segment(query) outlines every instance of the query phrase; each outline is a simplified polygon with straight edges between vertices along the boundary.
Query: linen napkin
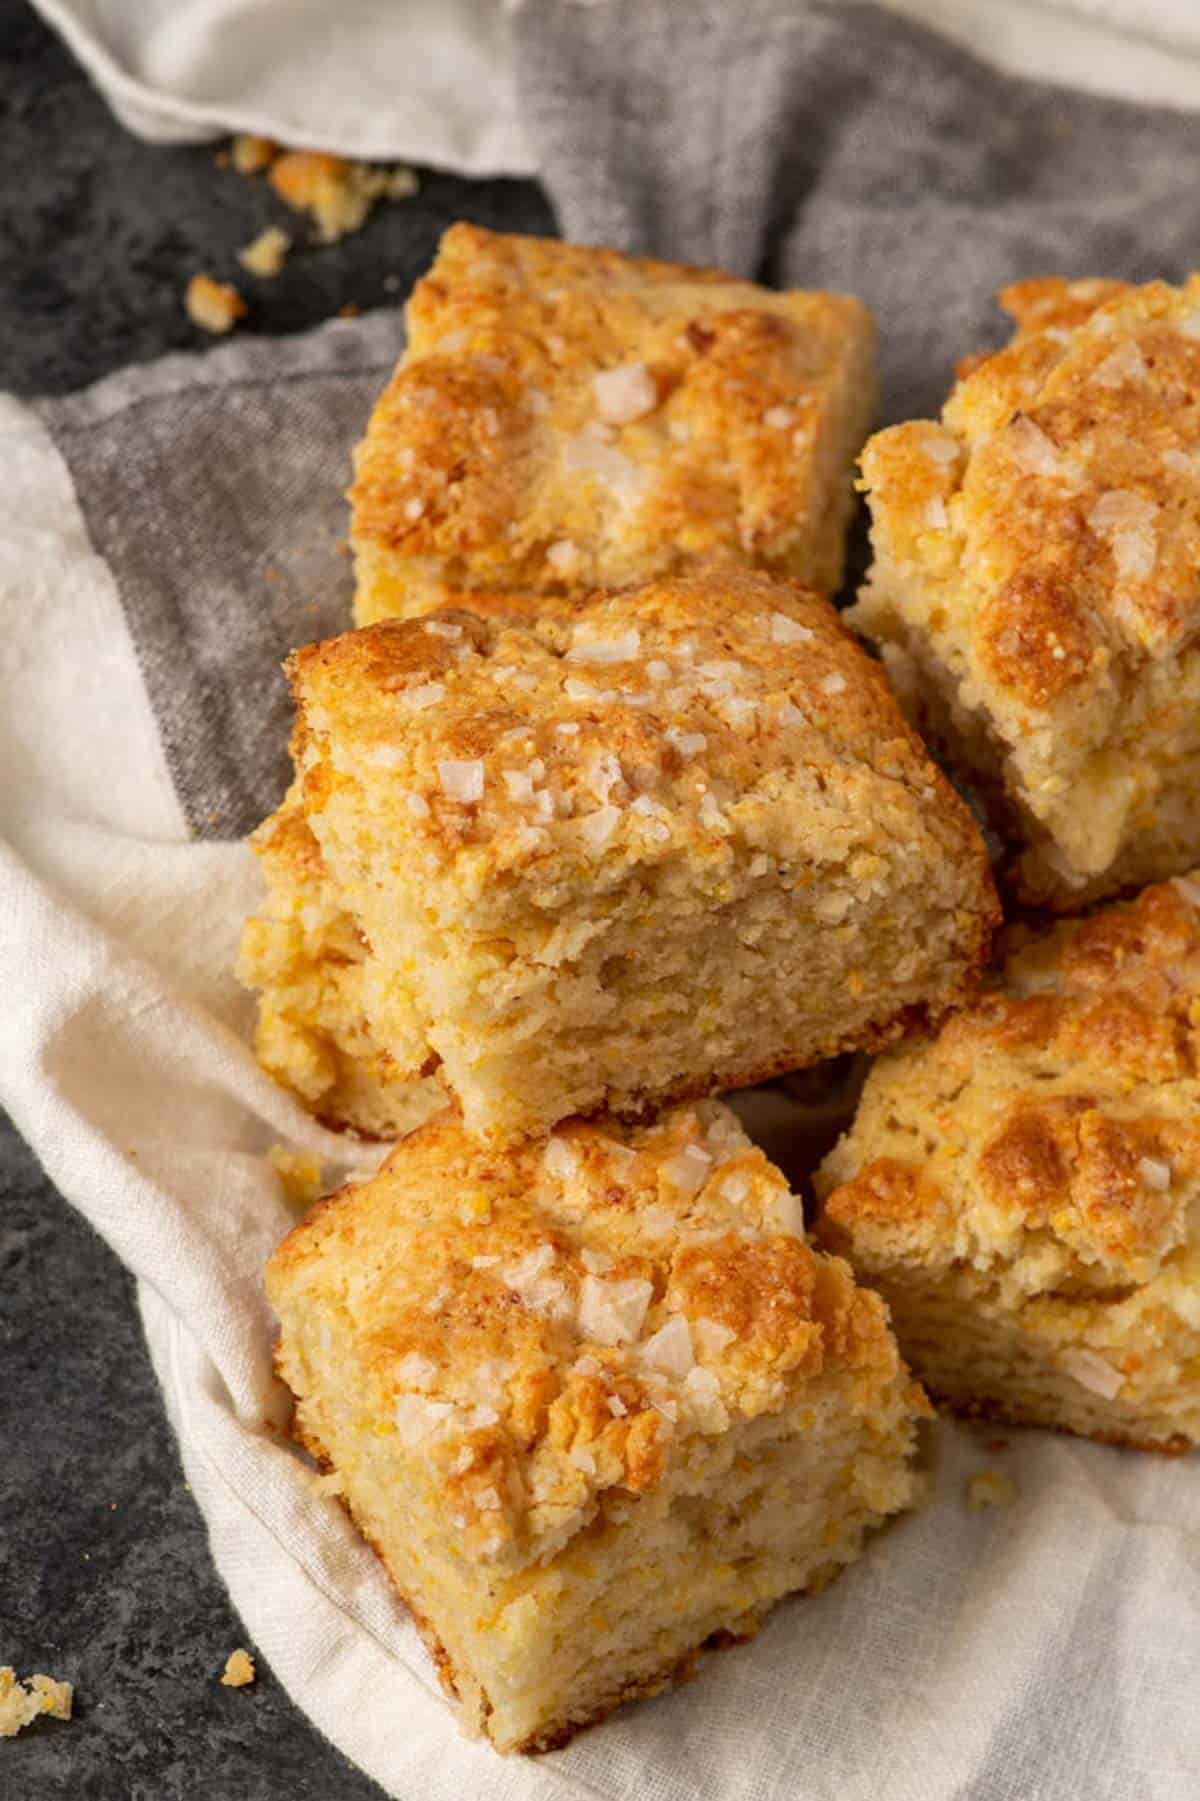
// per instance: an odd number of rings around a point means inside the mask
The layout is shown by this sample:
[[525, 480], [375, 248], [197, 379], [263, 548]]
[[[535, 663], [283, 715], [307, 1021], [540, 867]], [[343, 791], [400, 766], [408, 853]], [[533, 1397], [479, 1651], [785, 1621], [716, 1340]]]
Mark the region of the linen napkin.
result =
[[[0, 607], [0, 1097], [56, 1182], [134, 1270], [152, 1358], [219, 1569], [257, 1647], [320, 1728], [395, 1797], [772, 1801], [1189, 1801], [1199, 1790], [1200, 1470], [1032, 1432], [1013, 1434], [1003, 1462], [1019, 1493], [1007, 1512], [968, 1513], [964, 1484], [995, 1457], [968, 1430], [944, 1423], [934, 1437], [931, 1506], [887, 1531], [825, 1595], [781, 1606], [754, 1644], [707, 1661], [696, 1683], [622, 1714], [551, 1757], [506, 1761], [458, 1738], [428, 1662], [371, 1554], [282, 1439], [260, 1267], [291, 1219], [264, 1152], [277, 1140], [347, 1162], [346, 1146], [312, 1125], [256, 1067], [248, 1049], [251, 1008], [229, 974], [241, 919], [258, 896], [253, 859], [238, 839], [282, 793], [289, 713], [278, 663], [291, 646], [346, 624], [350, 576], [340, 552], [349, 451], [402, 342], [399, 316], [380, 314], [275, 344], [249, 341], [123, 373], [80, 395], [30, 406], [0, 397]], [[990, 287], [1035, 271], [1180, 274], [1200, 221], [1189, 156], [1197, 124], [1184, 115], [1015, 80], [879, 6], [614, 0], [594, 8], [532, 0], [512, 20], [522, 121], [570, 234], [714, 260], [790, 283], [855, 288], [881, 311], [889, 412], [934, 408], [955, 358], [998, 335]]]

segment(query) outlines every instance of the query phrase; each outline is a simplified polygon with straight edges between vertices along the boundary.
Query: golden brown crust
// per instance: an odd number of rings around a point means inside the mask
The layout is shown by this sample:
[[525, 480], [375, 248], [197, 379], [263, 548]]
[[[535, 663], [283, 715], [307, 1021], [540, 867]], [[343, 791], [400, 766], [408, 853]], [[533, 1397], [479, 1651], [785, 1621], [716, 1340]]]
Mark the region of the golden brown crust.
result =
[[[825, 1231], [838, 1247], [919, 1229], [922, 1257], [935, 1228], [947, 1252], [969, 1217], [977, 1256], [984, 1241], [1003, 1259], [1013, 1255], [1015, 1226], [1033, 1248], [1046, 1233], [1105, 1280], [1144, 1281], [1182, 1239], [1188, 1193], [1200, 1176], [1200, 1128], [1192, 1111], [1200, 1094], [1200, 919], [1189, 888], [1173, 882], [1146, 890], [1137, 900], [1016, 945], [993, 990], [947, 1022], [935, 1040], [901, 1046], [871, 1076], [855, 1128], [825, 1166]], [[914, 1139], [925, 1147], [920, 1164], [899, 1150]], [[880, 1130], [885, 1117], [900, 1120], [895, 1130]]]
[[1182, 286], [1042, 281], [1020, 284], [1002, 296], [1021, 326], [1009, 347], [973, 362], [948, 399], [941, 423], [914, 421], [877, 434], [862, 453], [863, 483], [870, 496], [876, 561], [853, 618], [888, 649], [927, 728], [987, 786], [1002, 786], [1009, 806], [1005, 827], [1023, 851], [1015, 878], [1026, 897], [1070, 908], [1130, 884], [1181, 872], [1200, 856], [1200, 810], [1194, 803], [1200, 759], [1200, 603], [1200, 528], [1193, 449], [1200, 426], [1200, 277]]
[[[289, 664], [298, 706], [296, 799], [321, 847], [336, 902], [370, 945], [362, 992], [376, 1042], [391, 1050], [388, 1006], [396, 1012], [399, 1069], [421, 1067], [408, 1021], [415, 1012], [472, 1129], [520, 1134], [596, 1108], [636, 1112], [657, 1101], [765, 1079], [852, 1047], [883, 1043], [922, 1012], [934, 1017], [974, 989], [999, 914], [983, 843], [969, 813], [901, 717], [885, 677], [819, 596], [752, 570], [715, 566], [634, 589], [447, 609], [419, 620], [386, 621], [298, 651]], [[679, 983], [694, 984], [703, 1030], [678, 1015]], [[526, 1080], [526, 1042], [537, 1034], [546, 1092]], [[757, 946], [774, 946], [773, 980]], [[504, 1015], [489, 999], [504, 984]]]
[[456, 1122], [435, 1121], [415, 1132], [370, 1181], [325, 1198], [279, 1248], [267, 1269], [268, 1294], [284, 1319], [318, 1322], [328, 1308], [354, 1319], [353, 1380], [369, 1415], [416, 1435], [469, 1557], [529, 1561], [570, 1512], [583, 1521], [594, 1498], [617, 1486], [636, 1494], [657, 1486], [692, 1436], [780, 1409], [825, 1371], [845, 1370], [874, 1391], [899, 1371], [885, 1313], [876, 1297], [856, 1289], [845, 1264], [820, 1258], [776, 1222], [800, 1223], [799, 1202], [722, 1105], [708, 1103], [638, 1127], [568, 1123], [547, 1143], [499, 1153], [470, 1138]]
[[873, 331], [866, 308], [845, 295], [770, 292], [722, 274], [551, 241], [501, 236], [461, 223], [445, 233], [433, 271], [417, 286], [408, 309], [409, 349], [372, 415], [351, 493], [360, 623], [444, 604], [451, 588], [496, 587], [554, 593], [585, 585], [647, 580], [713, 555], [761, 564], [830, 590], [838, 584], [849, 504], [848, 465], [874, 408]]

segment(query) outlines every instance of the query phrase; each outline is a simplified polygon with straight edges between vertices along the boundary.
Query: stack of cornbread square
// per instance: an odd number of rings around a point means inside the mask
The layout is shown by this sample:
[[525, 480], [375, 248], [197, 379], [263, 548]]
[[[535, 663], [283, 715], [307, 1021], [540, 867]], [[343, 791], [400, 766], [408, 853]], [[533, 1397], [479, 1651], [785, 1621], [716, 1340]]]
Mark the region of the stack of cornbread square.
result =
[[627, 1697], [661, 1688], [715, 1635], [745, 1636], [782, 1594], [816, 1587], [857, 1554], [866, 1530], [913, 1500], [915, 1428], [927, 1405], [899, 1357], [882, 1303], [840, 1261], [807, 1245], [799, 1201], [713, 1093], [889, 1040], [973, 995], [999, 910], [973, 818], [902, 718], [885, 676], [831, 610], [850, 505], [850, 466], [873, 407], [870, 321], [857, 301], [820, 294], [775, 295], [716, 274], [455, 227], [410, 307], [410, 347], [369, 428], [353, 493], [360, 628], [290, 659], [297, 711], [292, 792], [258, 836], [271, 896], [246, 933], [241, 970], [261, 994], [259, 1055], [327, 1123], [400, 1140], [376, 1178], [330, 1197], [286, 1240], [267, 1271], [300, 1437], [340, 1476], [343, 1498], [414, 1613], [466, 1722], [504, 1750], [552, 1745]]
[[[870, 1075], [855, 1125], [820, 1170], [821, 1236], [887, 1297], [903, 1351], [937, 1398], [955, 1408], [1157, 1450], [1184, 1451], [1200, 1440], [1200, 878], [1200, 460], [1200, 277], [1181, 287], [1051, 279], [1020, 283], [1000, 296], [1019, 324], [1008, 348], [966, 365], [939, 421], [898, 425], [870, 440], [861, 463], [873, 515], [874, 567], [851, 620], [876, 641], [914, 719], [980, 793], [1010, 854], [1009, 883], [1016, 902], [1063, 914], [1109, 899], [1091, 918], [1062, 924], [1020, 911], [985, 995], [928, 1041], [914, 1040], [885, 1055]], [[1149, 881], [1141, 895], [1110, 899]]]

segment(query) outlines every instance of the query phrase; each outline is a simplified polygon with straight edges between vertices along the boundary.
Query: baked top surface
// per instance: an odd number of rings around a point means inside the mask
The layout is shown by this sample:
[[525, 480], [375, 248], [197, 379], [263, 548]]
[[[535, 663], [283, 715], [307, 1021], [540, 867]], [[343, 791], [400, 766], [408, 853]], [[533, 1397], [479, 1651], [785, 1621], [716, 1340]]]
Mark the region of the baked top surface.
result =
[[643, 558], [645, 573], [660, 565], [664, 545], [685, 556], [720, 550], [751, 561], [781, 562], [820, 525], [831, 482], [844, 480], [852, 443], [830, 462], [821, 440], [827, 425], [848, 422], [865, 432], [873, 403], [873, 324], [866, 308], [850, 295], [773, 292], [724, 274], [541, 239], [505, 236], [460, 223], [445, 233], [436, 262], [409, 302], [407, 353], [372, 414], [351, 490], [354, 542], [470, 570], [492, 569], [502, 586], [531, 558], [545, 584], [611, 579], [610, 559]]
[[334, 1318], [352, 1346], [336, 1380], [361, 1399], [362, 1432], [395, 1432], [420, 1460], [469, 1558], [526, 1562], [581, 1523], [602, 1489], [650, 1490], [660, 1483], [692, 1442], [803, 1399], [824, 1375], [845, 1377], [840, 1408], [865, 1412], [900, 1370], [882, 1303], [855, 1285], [845, 1264], [816, 1254], [800, 1240], [800, 1202], [722, 1104], [671, 1109], [646, 1127], [570, 1122], [545, 1141], [501, 1154], [489, 1152], [452, 1121], [433, 1121], [404, 1142], [372, 1180], [328, 1197], [282, 1245], [268, 1266], [267, 1289], [290, 1338]]
[[853, 1243], [855, 1255], [933, 1272], [959, 1262], [983, 1270], [1010, 1265], [1024, 1291], [1103, 1296], [1153, 1279], [1173, 1251], [1189, 1242], [1200, 1185], [1200, 882], [1193, 876], [1146, 889], [1139, 897], [1015, 947], [994, 990], [949, 1021], [933, 1041], [904, 1044], [881, 1059], [869, 1081], [853, 1128], [823, 1166], [819, 1181], [831, 1243]]
[[1174, 657], [1194, 638], [1200, 618], [1200, 489], [1200, 277], [1177, 289], [1159, 281], [1137, 289], [1119, 283], [1042, 281], [1018, 284], [1004, 294], [1020, 328], [1008, 348], [971, 362], [946, 404], [941, 424], [917, 422], [891, 428], [868, 442], [861, 465], [877, 522], [884, 521], [888, 561], [953, 593], [954, 604], [932, 629], [945, 646], [969, 645], [973, 680], [1034, 719], [1060, 706], [1078, 707], [1112, 683], [1119, 667]]
[[[436, 864], [454, 863], [460, 879], [566, 858], [589, 880], [599, 857], [654, 858], [684, 846], [704, 854], [764, 811], [783, 820], [800, 789], [854, 790], [872, 810], [880, 840], [902, 839], [916, 855], [960, 858], [978, 866], [980, 907], [991, 906], [982, 844], [967, 811], [903, 721], [879, 664], [867, 657], [827, 603], [792, 583], [723, 565], [630, 590], [595, 592], [570, 601], [494, 600], [409, 621], [387, 621], [297, 652], [289, 664], [303, 728], [297, 748], [307, 811], [316, 816], [337, 783], [353, 782], [360, 801], [369, 800], [373, 835], [382, 843], [416, 839]], [[839, 855], [833, 841], [802, 847], [815, 858]]]

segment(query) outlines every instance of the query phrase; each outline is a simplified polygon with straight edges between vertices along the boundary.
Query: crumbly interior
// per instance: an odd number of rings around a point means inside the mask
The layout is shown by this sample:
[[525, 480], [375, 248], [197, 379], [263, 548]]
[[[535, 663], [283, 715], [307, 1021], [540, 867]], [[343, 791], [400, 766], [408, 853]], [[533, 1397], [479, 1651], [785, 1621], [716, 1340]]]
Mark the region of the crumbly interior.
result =
[[460, 223], [446, 233], [434, 266], [408, 307], [408, 347], [358, 450], [352, 498], [358, 623], [429, 612], [460, 591], [479, 588], [558, 594], [595, 585], [647, 581], [719, 556], [796, 577], [827, 593], [837, 588], [853, 498], [850, 465], [871, 423], [876, 394], [873, 325], [866, 309], [849, 295], [769, 291], [722, 274], [549, 241], [502, 236]]
[[1190, 878], [1146, 890], [1135, 902], [1017, 944], [994, 991], [948, 1023], [934, 1041], [904, 1045], [881, 1059], [869, 1077], [854, 1126], [822, 1166], [816, 1182], [824, 1203], [819, 1235], [885, 1295], [903, 1352], [934, 1394], [957, 1406], [1161, 1449], [1181, 1449], [1200, 1436], [1200, 887]]
[[1022, 283], [1010, 301], [1023, 327], [1007, 350], [973, 362], [948, 400], [941, 423], [918, 420], [878, 434], [862, 454], [863, 484], [870, 497], [875, 562], [852, 618], [884, 650], [919, 723], [996, 800], [996, 819], [1015, 847], [1014, 879], [1024, 898], [1068, 911], [1132, 884], [1180, 873], [1200, 857], [1200, 658], [1193, 574], [1198, 534], [1194, 448], [1200, 433], [1200, 281], [1182, 287]]
[[736, 1087], [895, 1035], [917, 1010], [937, 1015], [972, 989], [996, 914], [985, 854], [971, 818], [903, 723], [878, 666], [861, 654], [826, 603], [787, 584], [726, 568], [667, 583], [510, 616], [457, 612], [365, 630], [298, 654], [292, 668], [302, 717], [297, 790], [337, 900], [371, 945], [360, 994], [375, 1040], [401, 1064], [411, 1051], [414, 1014], [473, 1130], [516, 1135], [601, 1106], [635, 1111], [662, 1097]]
[[377, 1043], [368, 1025], [364, 996], [367, 948], [351, 917], [340, 907], [323, 868], [319, 850], [295, 800], [290, 797], [253, 837], [267, 880], [266, 906], [245, 924], [237, 968], [238, 979], [260, 996], [255, 1048], [261, 1065], [326, 1125], [384, 1139], [403, 1136], [446, 1105], [445, 1091], [430, 1070], [431, 1058], [418, 1024], [410, 1019], [407, 1036], [394, 1016], [387, 1050]]
[[669, 1111], [645, 1127], [575, 1124], [525, 1149], [491, 1152], [451, 1120], [422, 1127], [370, 1182], [330, 1198], [282, 1245], [268, 1269], [268, 1292], [282, 1324], [278, 1366], [296, 1395], [299, 1436], [337, 1472], [346, 1503], [412, 1609], [466, 1725], [504, 1750], [547, 1748], [630, 1696], [659, 1689], [718, 1631], [745, 1636], [782, 1594], [818, 1586], [859, 1553], [864, 1532], [916, 1498], [911, 1460], [924, 1401], [900, 1363], [878, 1298], [854, 1287], [845, 1263], [816, 1255], [800, 1240], [801, 1205], [723, 1105]]

